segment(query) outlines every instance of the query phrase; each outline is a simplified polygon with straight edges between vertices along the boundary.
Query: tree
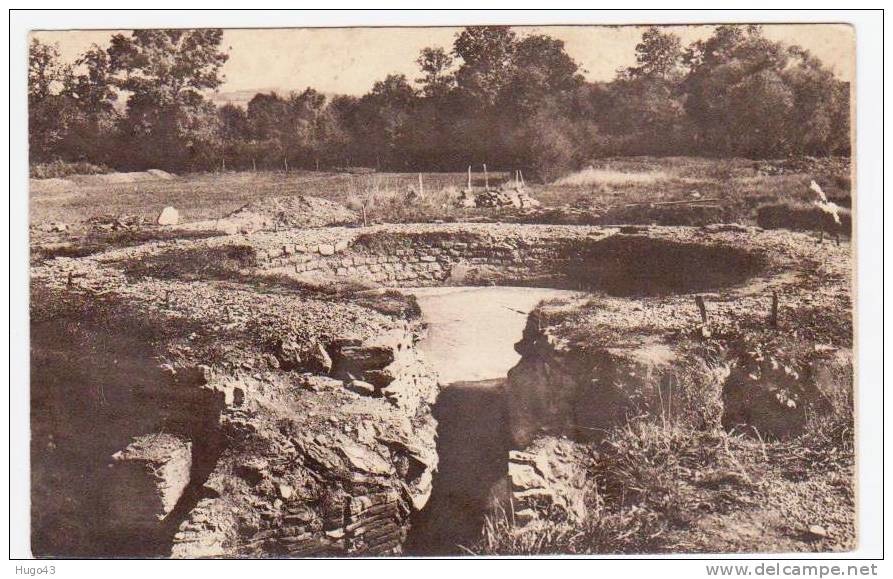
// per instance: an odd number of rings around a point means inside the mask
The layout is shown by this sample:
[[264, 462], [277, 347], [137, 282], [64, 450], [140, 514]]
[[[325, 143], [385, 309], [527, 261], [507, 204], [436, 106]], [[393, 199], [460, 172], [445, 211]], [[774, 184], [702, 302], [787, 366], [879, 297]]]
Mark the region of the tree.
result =
[[107, 52], [95, 44], [75, 61], [75, 66], [85, 69], [85, 73], [79, 74], [73, 79], [70, 90], [78, 102], [79, 106], [86, 114], [95, 119], [111, 114], [114, 110], [114, 104], [117, 98], [113, 83], [110, 59]]
[[28, 79], [29, 150], [32, 160], [43, 161], [62, 156], [62, 145], [72, 126], [77, 120], [78, 111], [67, 90], [71, 83], [72, 74], [71, 67], [61, 61], [58, 46], [45, 44], [33, 37], [29, 46]]
[[[708, 40], [695, 42], [686, 52], [684, 59], [691, 68], [682, 85], [686, 93], [685, 110], [697, 128], [701, 147], [719, 154], [743, 154], [755, 156], [775, 155], [785, 151], [788, 131], [786, 124], [787, 114], [790, 110], [790, 93], [780, 75], [788, 63], [790, 57], [782, 44], [764, 39], [760, 27], [719, 26]], [[768, 99], [762, 103], [756, 102], [758, 98]]]
[[226, 103], [218, 108], [218, 111], [220, 135], [223, 140], [228, 142], [240, 140], [246, 140], [250, 137], [248, 116], [245, 110], [241, 107], [230, 103]]
[[457, 81], [459, 88], [471, 95], [474, 99], [485, 105], [494, 105], [500, 92], [510, 79], [516, 39], [516, 34], [507, 26], [477, 26], [466, 28], [458, 34], [454, 43], [454, 52], [463, 62], [456, 74]]
[[330, 131], [327, 145], [331, 159], [345, 167], [353, 165], [355, 160], [362, 162], [363, 153], [357, 136], [361, 134], [364, 123], [360, 111], [360, 99], [356, 97], [347, 95], [339, 95], [331, 99], [327, 107], [327, 114], [330, 119]]
[[41, 42], [36, 38], [32, 38], [29, 48], [28, 77], [28, 88], [29, 104], [44, 100], [53, 94], [58, 94], [71, 78], [71, 67], [61, 62], [58, 44], [49, 45]]
[[793, 46], [788, 49], [792, 62], [781, 74], [792, 93], [794, 101], [791, 114], [790, 124], [798, 129], [795, 133], [796, 142], [793, 148], [812, 155], [849, 154], [850, 140], [850, 113], [849, 84], [838, 80], [819, 60], [801, 47]]
[[676, 78], [680, 72], [680, 65], [683, 53], [680, 38], [671, 32], [662, 32], [659, 27], [651, 26], [644, 31], [641, 42], [635, 46], [637, 66], [628, 68], [625, 72], [627, 76], [635, 78], [657, 78], [670, 80]]
[[637, 66], [619, 70], [616, 79], [606, 87], [604, 105], [606, 110], [600, 114], [599, 127], [610, 142], [609, 149], [615, 154], [662, 154], [687, 152], [687, 145], [685, 140], [688, 136], [686, 115], [683, 106], [684, 96], [680, 90], [682, 49], [680, 39], [674, 34], [653, 26], [646, 29], [635, 49]]
[[289, 149], [293, 155], [297, 152], [299, 165], [310, 166], [310, 158], [314, 161], [314, 166], [318, 165], [326, 130], [326, 118], [324, 114], [326, 97], [321, 93], [309, 87], [301, 93], [292, 93], [288, 98], [289, 115], [287, 119], [289, 126], [289, 131], [287, 135]]
[[442, 48], [425, 47], [421, 52], [417, 62], [424, 76], [415, 80], [422, 85], [422, 95], [431, 98], [441, 98], [447, 95], [454, 86], [456, 78], [449, 71], [453, 64], [453, 58]]
[[222, 29], [172, 30], [157, 29], [153, 30], [134, 30], [129, 38], [119, 33], [113, 36], [108, 50], [112, 71], [119, 74], [116, 80], [117, 87], [139, 95], [149, 95], [156, 99], [160, 107], [180, 104], [184, 99], [208, 89], [217, 89], [223, 80], [219, 70], [228, 59], [228, 55], [218, 49], [223, 35]]
[[375, 160], [376, 165], [397, 166], [398, 159], [407, 160], [400, 153], [401, 147], [410, 129], [409, 121], [417, 100], [417, 95], [404, 75], [391, 74], [381, 81], [377, 81], [370, 92], [359, 101], [360, 114], [365, 120], [360, 137], [364, 143], [364, 157]]
[[154, 30], [135, 30], [129, 37], [119, 33], [112, 37], [108, 53], [114, 86], [131, 93], [127, 105], [125, 140], [138, 149], [135, 154], [142, 155], [139, 165], [146, 166], [150, 164], [176, 169], [189, 167], [212, 155], [202, 150], [213, 145], [216, 134], [217, 111], [203, 96], [202, 91], [216, 89], [223, 81], [219, 70], [229, 57], [219, 49], [223, 32], [219, 29], [179, 30], [158, 29]]
[[247, 116], [251, 137], [257, 140], [280, 139], [283, 128], [283, 120], [288, 116], [288, 106], [285, 100], [275, 92], [268, 93], [257, 93], [247, 105]]
[[530, 114], [542, 107], [546, 99], [560, 98], [564, 95], [570, 95], [582, 83], [582, 77], [578, 74], [579, 66], [565, 51], [563, 41], [543, 35], [532, 35], [524, 38], [515, 44], [510, 69], [510, 78], [503, 90], [500, 100], [506, 106], [514, 109], [513, 114]]

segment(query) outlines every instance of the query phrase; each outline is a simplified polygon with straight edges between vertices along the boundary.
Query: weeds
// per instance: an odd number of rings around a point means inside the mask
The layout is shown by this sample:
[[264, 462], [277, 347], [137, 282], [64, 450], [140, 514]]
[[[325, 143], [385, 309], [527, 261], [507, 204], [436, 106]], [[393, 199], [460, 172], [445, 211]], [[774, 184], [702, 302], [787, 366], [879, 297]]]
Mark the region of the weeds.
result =
[[661, 171], [626, 172], [608, 169], [597, 169], [591, 166], [556, 180], [553, 184], [557, 186], [597, 186], [626, 187], [640, 185], [652, 185], [659, 182], [668, 180], [672, 177], [669, 172]]
[[[804, 435], [782, 441], [765, 441], [755, 432], [704, 431], [683, 425], [668, 414], [631, 420], [626, 425], [614, 429], [604, 441], [592, 447], [596, 457], [589, 468], [585, 492], [588, 515], [584, 523], [572, 523], [558, 513], [547, 513], [529, 524], [519, 525], [510, 508], [495, 508], [488, 514], [480, 540], [468, 552], [486, 555], [516, 555], [646, 553], [729, 550], [720, 530], [697, 524], [717, 514], [734, 529], [737, 513], [776, 508], [774, 501], [788, 501], [783, 508], [813, 516], [816, 497], [786, 486], [804, 480], [805, 473], [824, 472], [833, 485], [846, 480], [853, 461], [852, 414], [842, 411], [831, 416], [816, 417]], [[846, 485], [833, 489], [843, 497], [851, 496], [852, 490]], [[748, 550], [764, 550], [768, 544], [749, 545]], [[799, 534], [798, 525], [791, 521], [789, 534]]]

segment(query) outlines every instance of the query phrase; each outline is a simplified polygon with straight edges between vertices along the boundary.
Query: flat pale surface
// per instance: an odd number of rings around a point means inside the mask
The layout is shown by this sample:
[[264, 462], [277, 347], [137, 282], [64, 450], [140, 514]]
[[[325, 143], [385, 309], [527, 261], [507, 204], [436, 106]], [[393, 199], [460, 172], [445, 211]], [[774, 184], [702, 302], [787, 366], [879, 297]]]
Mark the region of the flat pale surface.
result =
[[520, 340], [530, 311], [542, 300], [574, 294], [578, 292], [544, 288], [504, 287], [434, 287], [430, 288], [409, 288], [402, 291], [416, 295], [424, 320], [428, 325], [427, 335], [421, 342], [419, 347], [438, 372], [441, 384], [446, 385], [461, 381], [472, 382], [505, 377], [508, 370], [516, 364], [520, 358], [513, 345]]

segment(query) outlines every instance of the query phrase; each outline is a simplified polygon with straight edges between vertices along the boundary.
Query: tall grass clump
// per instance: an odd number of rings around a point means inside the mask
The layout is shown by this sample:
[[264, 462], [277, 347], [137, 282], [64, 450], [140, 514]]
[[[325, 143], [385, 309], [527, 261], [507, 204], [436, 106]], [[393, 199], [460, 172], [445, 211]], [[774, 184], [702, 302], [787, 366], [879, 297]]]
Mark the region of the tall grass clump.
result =
[[762, 457], [761, 441], [717, 431], [697, 430], [663, 416], [630, 420], [625, 426], [614, 429], [604, 441], [593, 447], [595, 458], [588, 468], [586, 493], [587, 519], [581, 523], [573, 523], [557, 512], [543, 514], [541, 518], [525, 525], [519, 525], [510, 509], [494, 508], [488, 516], [479, 541], [468, 551], [485, 555], [520, 555], [642, 553], [673, 552], [683, 548], [678, 531], [690, 529], [695, 519], [706, 512], [726, 512], [752, 503], [756, 489], [753, 459]]
[[352, 187], [345, 199], [345, 205], [362, 216], [366, 223], [377, 222], [423, 222], [435, 220], [449, 220], [462, 210], [455, 206], [455, 201], [458, 196], [458, 189], [452, 186], [437, 188], [414, 187], [404, 184], [387, 183], [383, 185], [374, 177], [356, 186]]
[[596, 168], [591, 166], [556, 180], [552, 185], [561, 186], [603, 186], [621, 187], [637, 185], [647, 185], [669, 180], [672, 176], [667, 172], [662, 170], [641, 172], [627, 172], [611, 169]]

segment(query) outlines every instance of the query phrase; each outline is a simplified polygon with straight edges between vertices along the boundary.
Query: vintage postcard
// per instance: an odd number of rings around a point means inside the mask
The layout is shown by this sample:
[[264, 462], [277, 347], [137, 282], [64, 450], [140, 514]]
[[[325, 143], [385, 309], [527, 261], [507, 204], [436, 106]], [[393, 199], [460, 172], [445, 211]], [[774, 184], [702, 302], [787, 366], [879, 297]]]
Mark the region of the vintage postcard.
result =
[[36, 558], [254, 558], [806, 553], [849, 552], [857, 547], [854, 425], [854, 139], [856, 33], [847, 23], [662, 25], [648, 25], [32, 30], [28, 36], [28, 150], [30, 174], [30, 545]]

